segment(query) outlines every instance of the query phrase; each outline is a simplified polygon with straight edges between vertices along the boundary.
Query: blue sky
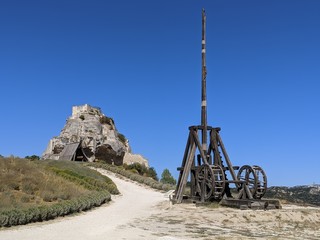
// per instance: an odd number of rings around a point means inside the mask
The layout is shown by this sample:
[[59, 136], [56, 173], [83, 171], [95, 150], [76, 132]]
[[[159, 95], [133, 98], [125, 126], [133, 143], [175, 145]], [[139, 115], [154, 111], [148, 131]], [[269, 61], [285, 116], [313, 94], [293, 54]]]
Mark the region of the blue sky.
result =
[[114, 1], [80, 0], [30, 1], [2, 0], [0, 4], [0, 71], [1, 93], [0, 155], [7, 156], [41, 155], [50, 139], [59, 134], [71, 112], [72, 105], [87, 104], [101, 107], [105, 115], [113, 117], [119, 131], [128, 138], [134, 152], [144, 155], [159, 174], [167, 167], [177, 177], [176, 167], [180, 167], [188, 134], [188, 126], [200, 124], [201, 40], [201, 9], [205, 7], [207, 15], [207, 51], [208, 125], [222, 127], [221, 135], [233, 165], [256, 164], [264, 168], [268, 176], [269, 185], [296, 185], [320, 183], [320, 126], [319, 96], [320, 58], [320, 0], [280, 0], [258, 1], [254, 0], [206, 1], [171, 1], [130, 0]]

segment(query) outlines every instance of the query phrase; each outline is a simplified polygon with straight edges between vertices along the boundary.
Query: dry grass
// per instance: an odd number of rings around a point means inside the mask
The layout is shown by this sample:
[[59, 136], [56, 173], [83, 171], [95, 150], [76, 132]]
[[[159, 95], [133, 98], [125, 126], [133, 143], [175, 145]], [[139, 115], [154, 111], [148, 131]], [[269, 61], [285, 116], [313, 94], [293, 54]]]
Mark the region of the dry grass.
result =
[[[0, 210], [8, 210], [20, 208], [27, 208], [37, 205], [48, 205], [65, 200], [68, 200], [89, 194], [90, 190], [66, 179], [49, 170], [49, 168], [53, 166], [61, 168], [64, 163], [59, 163], [57, 164], [51, 161], [31, 161], [26, 159], [8, 158], [2, 158], [0, 161]], [[73, 163], [66, 163], [69, 169], [73, 168], [77, 171], [93, 176], [97, 179], [104, 179], [97, 173], [89, 169], [76, 165]]]

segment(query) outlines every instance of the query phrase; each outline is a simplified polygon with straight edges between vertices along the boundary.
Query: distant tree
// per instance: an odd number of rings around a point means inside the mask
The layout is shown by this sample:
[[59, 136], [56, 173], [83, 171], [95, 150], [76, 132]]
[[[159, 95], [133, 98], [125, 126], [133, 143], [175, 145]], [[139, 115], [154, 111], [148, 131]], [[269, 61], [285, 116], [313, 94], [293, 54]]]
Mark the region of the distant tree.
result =
[[31, 155], [33, 156], [26, 156], [25, 159], [35, 160], [39, 160], [40, 158], [40, 157], [36, 155]]
[[4, 158], [5, 157], [0, 154], [0, 158]]
[[138, 174], [142, 176], [144, 176], [152, 178], [157, 181], [158, 181], [157, 173], [153, 167], [147, 168], [146, 166], [139, 163], [132, 163], [134, 164], [126, 165], [128, 164], [123, 164], [124, 169], [125, 169]]
[[147, 176], [152, 178], [157, 181], [158, 181], [158, 177], [156, 171], [153, 167], [151, 167], [148, 169]]
[[174, 185], [176, 184], [176, 180], [174, 178], [171, 174], [169, 170], [168, 169], [164, 169], [164, 170], [161, 175], [161, 180], [159, 181], [165, 184], [170, 184]]

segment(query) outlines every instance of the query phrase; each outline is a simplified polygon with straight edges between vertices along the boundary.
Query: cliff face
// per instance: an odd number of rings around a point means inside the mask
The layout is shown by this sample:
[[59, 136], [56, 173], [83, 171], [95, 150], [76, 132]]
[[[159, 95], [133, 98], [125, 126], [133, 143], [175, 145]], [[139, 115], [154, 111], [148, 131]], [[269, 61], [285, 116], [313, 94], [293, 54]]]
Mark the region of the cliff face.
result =
[[122, 134], [118, 132], [113, 119], [108, 117], [103, 114], [100, 108], [90, 106], [87, 104], [80, 106], [73, 106], [72, 111], [72, 116], [68, 118], [66, 124], [58, 137], [55, 137], [50, 140], [48, 145], [42, 156], [43, 159], [54, 159], [59, 160], [61, 153], [66, 146], [73, 143], [81, 142], [81, 147], [83, 152], [89, 161], [102, 160], [108, 163], [118, 165], [125, 163], [129, 163], [138, 162], [147, 166], [148, 166], [147, 160], [138, 155], [132, 154], [130, 148], [128, 141]]

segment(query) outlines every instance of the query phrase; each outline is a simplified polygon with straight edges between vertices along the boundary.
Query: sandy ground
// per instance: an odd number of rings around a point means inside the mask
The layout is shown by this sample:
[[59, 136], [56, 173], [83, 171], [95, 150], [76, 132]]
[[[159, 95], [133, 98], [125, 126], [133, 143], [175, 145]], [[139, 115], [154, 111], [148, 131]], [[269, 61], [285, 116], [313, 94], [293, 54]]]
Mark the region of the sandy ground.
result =
[[118, 178], [112, 173], [100, 169], [103, 174], [109, 175], [116, 184], [122, 196], [113, 196], [113, 202], [90, 211], [42, 223], [37, 223], [0, 230], [0, 240], [44, 240], [83, 240], [117, 239], [124, 240], [149, 240], [153, 239], [158, 240], [225, 239], [320, 239], [320, 208], [304, 207], [289, 205], [284, 205], [282, 210], [270, 210], [266, 211], [260, 210], [242, 210], [219, 207], [218, 208], [198, 207], [192, 204], [185, 204], [171, 205], [166, 194], [155, 191], [127, 180]]

